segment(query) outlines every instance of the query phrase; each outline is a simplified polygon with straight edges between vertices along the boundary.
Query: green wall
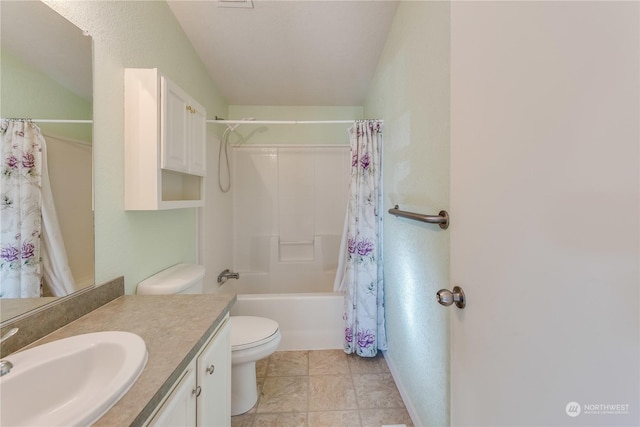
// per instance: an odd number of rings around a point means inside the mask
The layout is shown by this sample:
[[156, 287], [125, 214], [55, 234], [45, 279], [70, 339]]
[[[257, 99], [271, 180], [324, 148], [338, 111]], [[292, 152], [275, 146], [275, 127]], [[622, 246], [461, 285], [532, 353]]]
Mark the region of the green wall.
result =
[[80, 2], [46, 1], [51, 7], [92, 36], [94, 44], [94, 138], [96, 282], [101, 283], [124, 274], [126, 293], [133, 293], [138, 282], [162, 269], [177, 263], [196, 261], [196, 209], [184, 209], [148, 212], [124, 212], [124, 67], [158, 68], [206, 108], [209, 117], [226, 115], [227, 109], [225, 101], [211, 80], [199, 58], [165, 2], [109, 1], [86, 1]]
[[[445, 2], [401, 2], [398, 9], [365, 106], [365, 116], [385, 118], [384, 154], [384, 212], [398, 203], [401, 209], [434, 215], [449, 206], [449, 41], [450, 5]], [[416, 425], [431, 426], [449, 425], [449, 336], [448, 319], [451, 310], [436, 304], [435, 295], [440, 288], [449, 288], [449, 233], [437, 226], [384, 215], [384, 266], [386, 321], [389, 349], [385, 354]]]
[[[92, 102], [77, 95], [62, 86], [43, 73], [33, 68], [16, 55], [4, 49], [1, 53], [0, 75], [2, 76], [0, 91], [0, 117], [7, 118], [65, 119], [88, 120], [92, 118]], [[88, 124], [53, 124], [37, 123], [44, 133], [67, 137], [76, 140], [91, 142], [92, 125]]]

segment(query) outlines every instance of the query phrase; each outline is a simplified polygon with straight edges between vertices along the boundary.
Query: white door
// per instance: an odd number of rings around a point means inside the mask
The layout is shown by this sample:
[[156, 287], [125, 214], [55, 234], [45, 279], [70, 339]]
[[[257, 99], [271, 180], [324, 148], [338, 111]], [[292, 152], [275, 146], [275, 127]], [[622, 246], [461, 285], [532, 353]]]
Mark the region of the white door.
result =
[[467, 295], [467, 307], [461, 310], [451, 306], [451, 421], [454, 426], [640, 425], [639, 326], [639, 123], [640, 119], [639, 2], [451, 2], [451, 30], [451, 285], [461, 285]]

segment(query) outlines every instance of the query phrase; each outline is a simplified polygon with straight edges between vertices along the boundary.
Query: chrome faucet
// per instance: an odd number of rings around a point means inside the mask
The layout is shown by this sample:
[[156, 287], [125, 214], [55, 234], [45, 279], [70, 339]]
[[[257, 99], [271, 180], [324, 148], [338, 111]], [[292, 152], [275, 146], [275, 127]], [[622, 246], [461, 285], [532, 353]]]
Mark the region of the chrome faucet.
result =
[[237, 273], [233, 272], [228, 269], [225, 269], [219, 274], [217, 278], [217, 282], [220, 284], [224, 283], [227, 280], [231, 278], [234, 279], [239, 279], [239, 273]]
[[10, 361], [6, 360], [0, 360], [0, 377], [5, 375], [8, 374], [13, 367], [13, 365]]
[[[9, 373], [13, 366], [11, 362], [7, 360], [0, 360], [0, 377], [5, 375]], [[17, 328], [13, 328], [7, 332], [4, 336], [0, 337], [0, 343], [4, 342], [4, 341], [12, 336], [16, 333], [17, 333], [19, 329]]]

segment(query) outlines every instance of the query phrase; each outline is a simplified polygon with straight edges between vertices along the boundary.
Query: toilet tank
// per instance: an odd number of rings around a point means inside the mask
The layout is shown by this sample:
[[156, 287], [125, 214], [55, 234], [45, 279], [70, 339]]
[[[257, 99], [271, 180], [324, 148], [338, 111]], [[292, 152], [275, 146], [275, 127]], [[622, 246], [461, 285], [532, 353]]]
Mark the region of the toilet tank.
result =
[[137, 287], [136, 293], [142, 295], [190, 294], [199, 294], [203, 293], [203, 282], [205, 271], [204, 266], [195, 264], [177, 264], [158, 273], [140, 282]]

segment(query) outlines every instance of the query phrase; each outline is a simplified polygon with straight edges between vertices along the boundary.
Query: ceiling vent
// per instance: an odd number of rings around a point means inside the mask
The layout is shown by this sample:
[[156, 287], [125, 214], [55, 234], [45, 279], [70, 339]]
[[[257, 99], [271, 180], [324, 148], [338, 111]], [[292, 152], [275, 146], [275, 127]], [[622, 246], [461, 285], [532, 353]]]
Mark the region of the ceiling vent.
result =
[[253, 2], [253, 0], [218, 0], [218, 7], [235, 8], [252, 8], [254, 7]]

